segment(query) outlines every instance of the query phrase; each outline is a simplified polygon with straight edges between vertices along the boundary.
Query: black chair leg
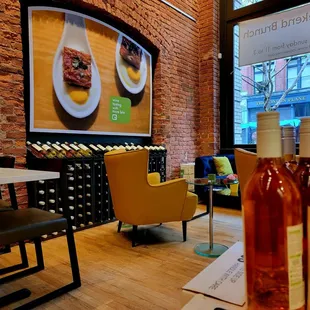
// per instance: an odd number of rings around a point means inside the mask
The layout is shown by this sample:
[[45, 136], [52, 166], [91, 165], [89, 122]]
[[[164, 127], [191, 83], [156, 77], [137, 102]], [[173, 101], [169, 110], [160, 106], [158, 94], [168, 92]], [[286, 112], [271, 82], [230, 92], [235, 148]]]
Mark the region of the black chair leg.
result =
[[[44, 263], [42, 250], [41, 241], [38, 237], [34, 240], [37, 262], [37, 266], [29, 268], [13, 274], [7, 276], [0, 279], [0, 285], [6, 283], [13, 281], [20, 278], [25, 277], [40, 271], [44, 269]], [[21, 264], [5, 268], [0, 270], [0, 275], [10, 272], [17, 271], [15, 270], [23, 269], [28, 267], [28, 262], [26, 250], [24, 241], [19, 242], [19, 243], [22, 260], [24, 260], [24, 262], [27, 262], [27, 266], [24, 267], [22, 262]]]
[[[20, 243], [19, 241], [19, 245], [21, 260], [22, 262], [19, 264], [14, 265], [9, 267], [7, 267], [0, 269], [0, 275], [2, 275], [16, 271], [22, 269], [28, 268], [29, 266], [26, 249], [24, 240], [23, 242], [22, 240]], [[10, 246], [8, 246], [9, 248], [10, 250]], [[0, 281], [2, 280], [1, 278]], [[18, 272], [17, 274], [19, 274]]]
[[120, 233], [122, 225], [122, 221], [119, 221], [118, 226], [117, 232]]
[[28, 268], [29, 266], [29, 264], [26, 250], [25, 243], [26, 242], [23, 241], [19, 242], [20, 256], [21, 254], [21, 256], [23, 268]]
[[79, 268], [78, 260], [77, 256], [75, 242], [72, 227], [70, 226], [68, 226], [67, 233], [67, 241], [70, 258], [71, 267], [73, 280], [73, 286], [76, 288], [81, 286], [81, 282]]
[[135, 247], [136, 245], [137, 234], [137, 230], [138, 226], [137, 225], [133, 225], [132, 236], [132, 247]]
[[187, 239], [187, 221], [182, 221], [183, 236], [183, 241], [184, 243]]
[[68, 225], [67, 232], [67, 241], [70, 260], [73, 280], [71, 283], [64, 286], [36, 299], [14, 309], [25, 310], [32, 309], [47, 302], [52, 300], [81, 286], [80, 274], [75, 244], [72, 227]]
[[44, 262], [42, 248], [41, 239], [39, 238], [35, 239], [34, 240], [35, 248], [37, 261], [37, 265], [42, 271], [44, 268]]

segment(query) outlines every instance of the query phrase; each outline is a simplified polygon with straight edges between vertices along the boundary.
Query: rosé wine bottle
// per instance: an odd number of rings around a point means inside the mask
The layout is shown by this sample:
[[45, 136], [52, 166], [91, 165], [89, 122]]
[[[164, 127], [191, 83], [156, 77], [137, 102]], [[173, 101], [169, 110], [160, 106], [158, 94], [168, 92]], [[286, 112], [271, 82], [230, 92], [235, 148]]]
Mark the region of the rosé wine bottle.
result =
[[258, 122], [257, 129], [257, 166], [246, 186], [243, 195], [243, 204], [245, 239], [246, 282], [247, 286], [247, 303], [248, 309], [305, 309], [305, 287], [303, 271], [303, 229], [301, 195], [290, 173], [283, 164], [281, 141], [281, 129], [279, 125], [279, 112], [265, 112], [257, 114]]

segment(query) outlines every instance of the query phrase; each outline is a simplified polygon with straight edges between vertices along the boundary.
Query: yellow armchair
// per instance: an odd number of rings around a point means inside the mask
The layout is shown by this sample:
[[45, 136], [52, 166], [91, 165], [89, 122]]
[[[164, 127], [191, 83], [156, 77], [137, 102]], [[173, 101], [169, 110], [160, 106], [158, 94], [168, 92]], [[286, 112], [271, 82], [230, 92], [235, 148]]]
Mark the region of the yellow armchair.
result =
[[177, 179], [161, 183], [159, 173], [152, 173], [148, 174], [148, 150], [129, 151], [129, 152], [119, 150], [109, 152], [105, 154], [105, 161], [109, 184], [116, 218], [120, 221], [119, 230], [123, 222], [133, 225], [133, 238], [132, 243], [135, 247], [135, 239], [138, 225], [144, 225], [169, 222], [174, 221], [182, 221], [183, 225], [183, 238], [186, 242], [186, 223], [194, 216], [198, 201], [197, 195], [187, 192], [187, 184], [185, 179]]

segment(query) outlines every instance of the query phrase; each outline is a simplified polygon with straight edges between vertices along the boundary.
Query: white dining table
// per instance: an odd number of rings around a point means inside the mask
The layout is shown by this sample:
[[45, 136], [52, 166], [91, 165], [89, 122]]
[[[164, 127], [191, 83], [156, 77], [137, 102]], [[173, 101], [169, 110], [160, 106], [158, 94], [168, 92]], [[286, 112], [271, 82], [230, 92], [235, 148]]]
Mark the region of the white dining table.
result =
[[60, 173], [58, 172], [43, 171], [37, 170], [20, 169], [12, 168], [0, 168], [0, 184], [4, 185], [5, 184], [17, 183], [22, 182], [27, 182], [43, 180], [57, 179], [60, 178]]

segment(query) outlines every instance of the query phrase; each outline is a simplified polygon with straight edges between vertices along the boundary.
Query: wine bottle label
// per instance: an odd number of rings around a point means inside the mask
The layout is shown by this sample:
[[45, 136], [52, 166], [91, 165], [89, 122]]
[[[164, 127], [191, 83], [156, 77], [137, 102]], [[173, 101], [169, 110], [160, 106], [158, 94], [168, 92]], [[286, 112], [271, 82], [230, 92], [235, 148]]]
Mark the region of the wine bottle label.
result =
[[52, 144], [52, 145], [56, 150], [61, 152], [63, 150], [56, 144]]
[[46, 151], [52, 150], [51, 149], [48, 145], [44, 144], [43, 146], [42, 144], [42, 148]]
[[91, 144], [89, 145], [93, 150], [98, 151], [100, 150], [95, 146], [96, 145]]
[[287, 227], [287, 235], [288, 267], [289, 289], [289, 309], [299, 309], [305, 305], [305, 283], [303, 277], [303, 265], [302, 261], [303, 251], [303, 223], [298, 225], [292, 226]]
[[42, 152], [42, 148], [36, 144], [32, 144], [32, 147], [36, 150], [40, 152], [41, 150]]
[[65, 144], [61, 144], [61, 146], [64, 150], [69, 151], [70, 151], [70, 148]]
[[79, 151], [79, 147], [75, 146], [77, 145], [71, 144], [70, 145], [70, 146], [73, 150], [78, 151]]
[[101, 146], [103, 145], [97, 144], [97, 147], [103, 151], [107, 150], [104, 148], [106, 147]]
[[78, 145], [82, 150], [87, 151], [89, 150], [85, 145], [81, 144]]

